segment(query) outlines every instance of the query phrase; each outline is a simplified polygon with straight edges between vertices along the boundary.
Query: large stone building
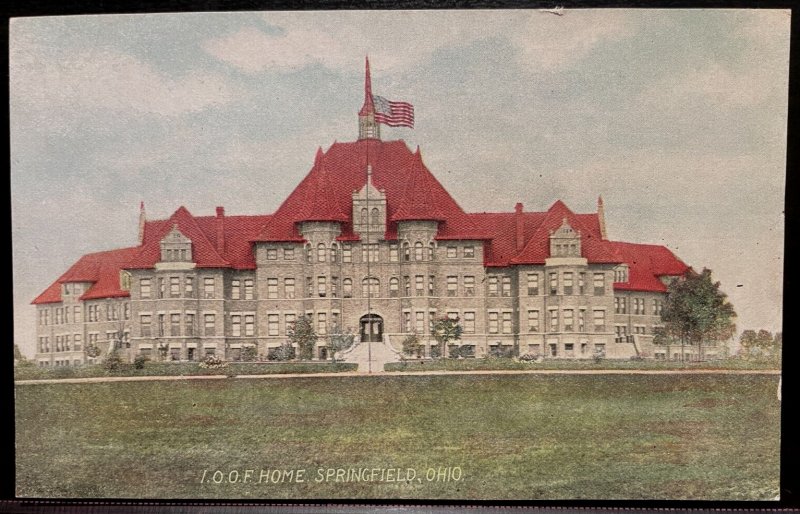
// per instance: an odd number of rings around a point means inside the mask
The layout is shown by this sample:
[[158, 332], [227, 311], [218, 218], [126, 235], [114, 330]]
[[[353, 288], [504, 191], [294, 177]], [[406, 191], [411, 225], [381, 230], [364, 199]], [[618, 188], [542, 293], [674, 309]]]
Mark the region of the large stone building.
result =
[[[218, 206], [215, 216], [195, 216], [182, 206], [167, 220], [147, 220], [141, 208], [138, 246], [86, 255], [34, 300], [38, 315], [36, 361], [42, 366], [80, 364], [115, 346], [130, 360], [136, 355], [191, 361], [212, 353], [236, 361], [245, 347], [255, 347], [259, 358], [266, 358], [287, 339], [288, 329], [299, 316], [310, 315], [320, 337], [314, 354], [316, 359], [328, 359], [327, 338], [332, 331], [354, 331], [357, 340], [399, 350], [403, 339], [414, 332], [426, 343], [419, 357], [429, 356], [434, 342], [429, 332], [435, 317], [458, 317], [463, 328], [460, 353], [479, 357], [505, 350], [564, 359], [615, 358], [692, 359], [694, 349], [653, 344], [668, 283], [688, 268], [665, 247], [613, 241], [607, 237], [602, 199], [598, 200], [597, 213], [576, 214], [559, 200], [542, 212], [526, 211], [519, 202], [510, 213], [465, 213], [427, 168], [418, 148], [412, 151], [403, 141], [381, 141], [367, 73], [364, 104], [359, 113], [359, 136], [356, 142], [335, 143], [326, 151], [318, 149], [311, 170], [273, 215], [231, 216]], [[704, 356], [713, 356], [716, 348], [709, 348]]]

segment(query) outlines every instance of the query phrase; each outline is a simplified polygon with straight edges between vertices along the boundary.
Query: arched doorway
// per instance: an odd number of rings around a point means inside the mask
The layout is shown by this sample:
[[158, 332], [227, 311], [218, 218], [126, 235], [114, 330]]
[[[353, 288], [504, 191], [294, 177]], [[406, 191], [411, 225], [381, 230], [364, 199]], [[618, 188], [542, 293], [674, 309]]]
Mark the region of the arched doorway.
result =
[[360, 332], [361, 342], [382, 342], [383, 326], [383, 321], [381, 317], [375, 314], [370, 314], [360, 317]]

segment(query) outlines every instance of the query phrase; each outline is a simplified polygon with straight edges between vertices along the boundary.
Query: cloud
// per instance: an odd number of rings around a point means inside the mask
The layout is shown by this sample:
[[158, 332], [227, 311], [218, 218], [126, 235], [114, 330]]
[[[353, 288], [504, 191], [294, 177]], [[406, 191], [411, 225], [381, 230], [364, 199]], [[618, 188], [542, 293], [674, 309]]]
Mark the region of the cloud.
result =
[[38, 56], [34, 49], [13, 52], [10, 64], [10, 81], [12, 102], [46, 111], [52, 109], [76, 112], [99, 109], [122, 113], [138, 113], [171, 116], [198, 111], [227, 104], [243, 94], [241, 89], [233, 85], [223, 76], [209, 72], [192, 71], [174, 79], [160, 73], [150, 65], [130, 55], [109, 49], [93, 48], [54, 58]]

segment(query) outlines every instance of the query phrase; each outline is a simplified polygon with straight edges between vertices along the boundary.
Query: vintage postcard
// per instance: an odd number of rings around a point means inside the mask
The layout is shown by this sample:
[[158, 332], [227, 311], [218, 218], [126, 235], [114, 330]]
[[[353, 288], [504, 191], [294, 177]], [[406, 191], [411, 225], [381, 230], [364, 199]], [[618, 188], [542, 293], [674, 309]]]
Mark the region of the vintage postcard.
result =
[[790, 15], [788, 10], [553, 9], [520, 10], [195, 13], [17, 18], [10, 22], [10, 109], [15, 369], [16, 493], [19, 498], [374, 499], [537, 500], [575, 499], [778, 500], [779, 485], [784, 209]]

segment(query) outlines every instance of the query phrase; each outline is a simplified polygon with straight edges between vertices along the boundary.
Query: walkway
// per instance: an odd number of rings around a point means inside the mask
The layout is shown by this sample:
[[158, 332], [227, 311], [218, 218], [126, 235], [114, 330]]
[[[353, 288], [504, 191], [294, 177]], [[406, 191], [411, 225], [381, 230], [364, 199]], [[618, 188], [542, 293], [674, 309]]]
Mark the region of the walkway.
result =
[[408, 376], [480, 375], [780, 375], [782, 370], [731, 370], [721, 369], [671, 370], [622, 370], [618, 369], [600, 370], [570, 370], [540, 369], [538, 370], [480, 370], [458, 371], [439, 371], [383, 372], [297, 373], [254, 375], [238, 375], [231, 377], [224, 375], [168, 376], [105, 377], [29, 380], [23, 380], [15, 381], [15, 385], [21, 385], [55, 383], [70, 383], [74, 384], [87, 383], [155, 381], [186, 380], [243, 379], [275, 379], [298, 378]]

